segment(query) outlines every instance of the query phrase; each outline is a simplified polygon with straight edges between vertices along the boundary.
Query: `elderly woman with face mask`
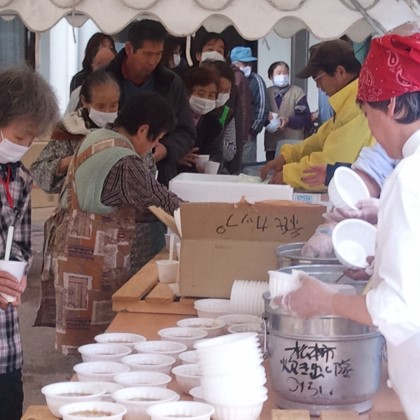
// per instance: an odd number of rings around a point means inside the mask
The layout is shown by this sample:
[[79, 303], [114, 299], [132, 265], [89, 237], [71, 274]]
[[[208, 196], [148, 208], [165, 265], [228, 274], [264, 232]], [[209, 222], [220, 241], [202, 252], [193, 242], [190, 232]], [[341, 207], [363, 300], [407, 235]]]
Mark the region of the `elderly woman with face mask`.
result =
[[278, 61], [271, 64], [268, 70], [268, 76], [274, 85], [267, 88], [267, 94], [269, 102], [269, 110], [268, 119], [270, 123], [266, 126], [264, 136], [264, 143], [267, 161], [274, 160], [278, 140], [300, 140], [304, 138], [304, 129], [311, 124], [311, 119], [309, 106], [304, 92], [299, 86], [290, 85], [288, 64], [282, 61]]
[[76, 111], [64, 116], [53, 132], [49, 142], [31, 166], [31, 172], [37, 184], [47, 193], [59, 193], [63, 185], [70, 160], [81, 142], [90, 131], [100, 128], [110, 127], [116, 118], [120, 93], [119, 87], [113, 76], [103, 70], [96, 70], [87, 77], [82, 85], [80, 96], [82, 107]]
[[207, 67], [199, 67], [190, 70], [185, 76], [184, 81], [186, 88], [197, 134], [196, 140], [193, 149], [178, 162], [180, 172], [203, 171], [201, 167], [197, 168], [195, 164], [199, 154], [206, 154], [210, 155], [210, 160], [221, 163], [223, 163], [223, 146], [224, 128], [218, 117], [211, 112], [216, 109], [218, 96], [220, 88], [220, 78], [217, 72]]
[[377, 213], [377, 230], [374, 272], [371, 281], [372, 288], [364, 295], [349, 296], [333, 293], [316, 279], [305, 275], [301, 279], [301, 286], [281, 299], [284, 308], [293, 315], [306, 318], [327, 315], [341, 316], [364, 324], [376, 326], [387, 340], [388, 370], [392, 386], [402, 404], [408, 419], [415, 420], [420, 419], [420, 405], [418, 401], [420, 393], [420, 263], [418, 255], [420, 247], [420, 191], [418, 184], [420, 173], [420, 79], [418, 70], [420, 65], [420, 32], [415, 27], [416, 32], [409, 34], [399, 31], [372, 40], [371, 47], [360, 74], [357, 99], [366, 118], [373, 135], [392, 159], [402, 159], [383, 185]]

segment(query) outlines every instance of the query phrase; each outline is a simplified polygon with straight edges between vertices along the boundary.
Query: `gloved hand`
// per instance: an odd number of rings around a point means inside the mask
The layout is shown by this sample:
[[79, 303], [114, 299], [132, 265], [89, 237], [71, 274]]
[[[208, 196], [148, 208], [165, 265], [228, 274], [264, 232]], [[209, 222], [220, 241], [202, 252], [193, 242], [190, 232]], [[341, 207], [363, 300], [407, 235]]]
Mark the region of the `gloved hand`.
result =
[[282, 306], [284, 310], [292, 315], [307, 319], [308, 318], [333, 314], [333, 310], [332, 303], [333, 297], [336, 292], [331, 289], [327, 285], [313, 277], [304, 274], [300, 274], [300, 287], [293, 291], [282, 297]]
[[374, 256], [370, 256], [366, 258], [368, 263], [369, 263], [368, 267], [367, 267], [363, 269], [349, 269], [344, 270], [344, 274], [354, 280], [369, 280], [373, 273], [374, 267]]
[[322, 257], [326, 258], [330, 257], [334, 257], [334, 254], [331, 236], [335, 223], [330, 222], [318, 226], [315, 232], [302, 248], [302, 256], [310, 258], [318, 257]]
[[377, 224], [377, 217], [379, 206], [379, 199], [371, 197], [365, 200], [361, 200], [356, 204], [357, 210], [350, 210], [338, 208], [334, 208], [330, 211], [322, 215], [327, 220], [332, 221], [339, 222], [346, 219], [353, 218], [364, 220], [372, 224]]

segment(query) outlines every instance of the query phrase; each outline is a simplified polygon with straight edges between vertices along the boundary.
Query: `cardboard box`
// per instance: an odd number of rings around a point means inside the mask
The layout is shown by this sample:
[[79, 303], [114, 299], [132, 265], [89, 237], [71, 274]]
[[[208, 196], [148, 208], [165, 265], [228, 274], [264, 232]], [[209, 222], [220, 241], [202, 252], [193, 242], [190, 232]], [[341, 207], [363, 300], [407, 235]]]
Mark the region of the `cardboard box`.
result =
[[173, 178], [169, 183], [169, 190], [173, 192], [185, 201], [192, 202], [205, 202], [238, 203], [243, 197], [249, 202], [255, 202], [267, 200], [293, 200], [293, 188], [287, 185], [277, 185], [260, 183], [238, 182], [238, 176], [234, 175], [214, 175], [195, 173], [182, 173]]
[[280, 244], [306, 241], [311, 237], [317, 226], [323, 222], [322, 214], [325, 210], [324, 206], [285, 201], [271, 201], [252, 204], [244, 202], [235, 204], [221, 203], [185, 203], [181, 205], [182, 240], [181, 251], [179, 292], [181, 296], [200, 297], [229, 298], [232, 285], [235, 279], [268, 281], [267, 270], [277, 269], [277, 260], [274, 249]]

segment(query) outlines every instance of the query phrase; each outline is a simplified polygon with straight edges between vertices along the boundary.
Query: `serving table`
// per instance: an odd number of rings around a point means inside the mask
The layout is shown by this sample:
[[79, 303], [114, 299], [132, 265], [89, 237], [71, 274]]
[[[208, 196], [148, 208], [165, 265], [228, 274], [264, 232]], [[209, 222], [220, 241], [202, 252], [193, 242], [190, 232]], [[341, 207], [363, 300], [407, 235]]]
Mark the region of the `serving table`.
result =
[[[160, 339], [157, 333], [159, 329], [175, 326], [178, 320], [196, 315], [193, 304], [194, 299], [178, 299], [168, 285], [158, 284], [155, 260], [168, 258], [166, 251], [162, 251], [135, 275], [120, 289], [113, 295], [113, 310], [118, 312], [107, 330], [109, 332], [126, 332], [144, 335], [148, 339]], [[382, 371], [380, 388], [373, 398], [373, 407], [370, 412], [359, 415], [354, 412], [333, 411], [321, 413], [320, 420], [406, 420], [406, 416], [402, 412], [402, 407], [394, 391], [386, 386], [387, 376], [386, 365], [382, 365]], [[307, 420], [311, 418], [306, 410], [281, 410], [276, 407], [274, 391], [271, 387], [270, 374], [267, 360], [266, 362], [268, 397], [259, 420]], [[30, 406], [21, 420], [52, 420], [57, 419], [49, 411], [46, 406]], [[172, 381], [169, 387], [178, 392], [176, 381]], [[182, 399], [192, 399], [189, 395], [183, 394]]]

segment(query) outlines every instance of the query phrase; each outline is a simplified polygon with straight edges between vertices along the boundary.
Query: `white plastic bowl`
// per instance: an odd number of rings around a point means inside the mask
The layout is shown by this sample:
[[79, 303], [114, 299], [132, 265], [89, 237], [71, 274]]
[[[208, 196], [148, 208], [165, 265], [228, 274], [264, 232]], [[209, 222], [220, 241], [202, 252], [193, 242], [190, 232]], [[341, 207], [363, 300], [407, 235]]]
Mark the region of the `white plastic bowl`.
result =
[[105, 333], [95, 336], [95, 341], [99, 343], [108, 343], [119, 344], [130, 347], [133, 347], [135, 343], [146, 341], [146, 337], [138, 334], [118, 332], [113, 333]]
[[92, 401], [90, 402], [83, 402], [70, 404], [62, 406], [59, 411], [61, 417], [65, 420], [90, 420], [93, 416], [84, 415], [79, 413], [89, 412], [98, 414], [99, 413], [105, 414], [102, 416], [95, 415], [94, 418], [98, 420], [122, 420], [127, 411], [125, 407], [119, 404], [101, 401]]
[[183, 364], [173, 368], [172, 371], [180, 388], [183, 393], [188, 394], [191, 389], [196, 387], [200, 385], [200, 368], [198, 364]]
[[201, 386], [199, 386], [192, 388], [189, 392], [190, 396], [192, 397], [194, 401], [201, 402], [206, 402], [205, 400]]
[[188, 349], [192, 349], [195, 342], [208, 336], [207, 332], [201, 329], [197, 328], [191, 328], [173, 327], [171, 328], [165, 328], [158, 331], [158, 335], [160, 336], [162, 340], [175, 341], [184, 344]]
[[127, 372], [115, 375], [114, 377], [114, 381], [119, 384], [125, 387], [132, 387], [145, 386], [150, 387], [150, 386], [166, 388], [172, 379], [169, 375], [161, 372], [147, 371], [134, 371], [130, 372]]
[[87, 344], [79, 347], [78, 350], [82, 357], [83, 362], [104, 361], [112, 361], [117, 362], [123, 357], [131, 353], [132, 349], [129, 347], [118, 344], [108, 343], [94, 343], [92, 344]]
[[139, 353], [149, 353], [171, 355], [169, 356], [177, 357], [181, 353], [186, 351], [187, 347], [185, 344], [174, 341], [160, 340], [153, 340], [137, 343], [134, 347], [135, 351]]
[[147, 414], [150, 416], [151, 420], [173, 420], [174, 418], [188, 420], [209, 420], [215, 411], [211, 405], [204, 403], [193, 401], [178, 401], [167, 403], [157, 404], [152, 406], [147, 409]]
[[90, 381], [107, 382], [111, 382], [116, 374], [129, 371], [130, 369], [128, 366], [118, 362], [106, 362], [102, 361], [100, 362], [84, 362], [77, 364], [73, 367], [74, 370], [77, 374], [79, 381], [83, 382]]
[[217, 318], [221, 316], [232, 312], [232, 308], [231, 303], [229, 299], [199, 299], [194, 302], [194, 306], [196, 310], [199, 317], [202, 318]]
[[77, 402], [101, 400], [101, 399], [105, 394], [105, 388], [97, 386], [95, 383], [70, 381], [68, 382], [63, 382], [53, 383], [42, 387], [41, 391], [44, 395], [46, 400], [47, 406], [54, 416], [58, 417], [60, 416], [59, 411], [60, 407], [67, 404]]
[[166, 355], [146, 353], [139, 353], [126, 356], [120, 361], [134, 371], [154, 371], [169, 374], [172, 366], [175, 364], [176, 360], [174, 357]]
[[197, 358], [197, 354], [196, 350], [190, 350], [179, 354], [178, 357], [181, 360], [182, 364], [197, 364], [198, 360]]
[[222, 321], [226, 324], [225, 329], [227, 333], [227, 331], [229, 326], [234, 325], [241, 324], [245, 324], [256, 323], [261, 324], [262, 322], [262, 318], [254, 315], [246, 314], [227, 314], [219, 317], [217, 319]]
[[128, 387], [113, 393], [113, 398], [127, 409], [127, 413], [124, 417], [124, 420], [148, 420], [149, 418], [146, 412], [147, 408], [158, 403], [176, 401], [181, 397], [174, 391], [169, 389], [154, 387]]
[[328, 186], [328, 194], [330, 202], [337, 208], [357, 210], [356, 205], [358, 201], [369, 198], [370, 196], [367, 186], [359, 175], [354, 171], [346, 167], [340, 167], [336, 169], [333, 177]]
[[217, 319], [211, 318], [189, 318], [177, 321], [177, 326], [181, 327], [194, 328], [200, 328], [208, 333], [207, 338], [214, 337], [223, 334], [225, 325], [223, 321]]
[[96, 382], [91, 381], [87, 382], [82, 382], [84, 383], [93, 384], [97, 387], [101, 387], [105, 389], [105, 393], [100, 400], [104, 401], [115, 402], [113, 398], [112, 397], [112, 393], [118, 390], [123, 388], [123, 386], [117, 383], [113, 382]]
[[339, 261], [345, 266], [353, 269], [366, 268], [368, 265], [366, 258], [375, 255], [376, 233], [376, 228], [367, 222], [357, 219], [349, 219], [339, 222], [334, 228], [332, 234], [332, 240], [334, 251]]

